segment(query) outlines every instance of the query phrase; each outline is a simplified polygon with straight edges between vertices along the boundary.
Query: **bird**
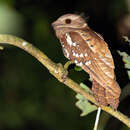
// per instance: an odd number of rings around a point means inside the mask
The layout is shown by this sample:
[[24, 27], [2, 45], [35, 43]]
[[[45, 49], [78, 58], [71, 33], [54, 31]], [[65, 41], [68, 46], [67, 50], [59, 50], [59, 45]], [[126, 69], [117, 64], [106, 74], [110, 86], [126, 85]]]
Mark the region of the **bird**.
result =
[[108, 46], [101, 35], [91, 29], [83, 18], [79, 15], [69, 13], [71, 14], [65, 14], [61, 16], [55, 21], [51, 24], [56, 34], [56, 36], [59, 40], [65, 57], [69, 60], [73, 61], [76, 65], [81, 67], [84, 71], [88, 73], [92, 82], [92, 92], [94, 96], [96, 101], [101, 105], [106, 106], [110, 106], [115, 110], [116, 110], [119, 104], [119, 99], [121, 92], [121, 91], [120, 87], [116, 81], [116, 79], [114, 71], [115, 68], [113, 58], [110, 51]]

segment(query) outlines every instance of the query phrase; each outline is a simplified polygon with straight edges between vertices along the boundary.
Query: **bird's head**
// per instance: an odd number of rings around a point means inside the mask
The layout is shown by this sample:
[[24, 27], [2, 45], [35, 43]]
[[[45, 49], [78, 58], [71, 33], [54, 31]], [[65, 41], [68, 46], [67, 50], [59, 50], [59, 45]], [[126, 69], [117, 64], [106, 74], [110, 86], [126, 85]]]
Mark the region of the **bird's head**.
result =
[[83, 28], [88, 26], [84, 19], [79, 15], [73, 14], [66, 14], [60, 17], [54, 22], [53, 21], [52, 25], [55, 30], [63, 29], [64, 28], [79, 29]]

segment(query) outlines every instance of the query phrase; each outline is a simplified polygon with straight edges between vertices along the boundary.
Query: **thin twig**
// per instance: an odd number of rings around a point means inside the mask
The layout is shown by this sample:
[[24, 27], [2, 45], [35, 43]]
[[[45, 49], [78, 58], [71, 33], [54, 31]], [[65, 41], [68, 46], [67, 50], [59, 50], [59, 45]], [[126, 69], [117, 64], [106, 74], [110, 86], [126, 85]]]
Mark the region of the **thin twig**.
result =
[[100, 117], [101, 109], [102, 108], [98, 107], [96, 118], [94, 128], [93, 130], [97, 130], [98, 126], [99, 119]]
[[107, 112], [121, 121], [129, 127], [130, 127], [130, 118], [129, 118], [120, 112], [118, 111], [114, 111], [112, 108], [108, 107], [102, 106], [96, 102], [96, 101], [93, 96], [89, 93], [87, 93], [84, 89], [80, 87], [81, 86], [69, 78], [67, 77], [64, 83], [61, 77], [63, 76], [63, 75], [65, 71], [65, 70], [62, 66], [55, 63], [46, 56], [45, 54], [35, 47], [28, 42], [24, 40], [14, 36], [1, 34], [0, 37], [0, 43], [13, 45], [25, 50], [27, 52], [33, 56], [39, 61], [49, 70], [52, 75], [56, 77], [59, 81], [63, 83], [72, 89], [77, 93], [79, 93], [89, 100], [90, 101], [96, 105], [100, 107], [101, 107], [101, 109]]

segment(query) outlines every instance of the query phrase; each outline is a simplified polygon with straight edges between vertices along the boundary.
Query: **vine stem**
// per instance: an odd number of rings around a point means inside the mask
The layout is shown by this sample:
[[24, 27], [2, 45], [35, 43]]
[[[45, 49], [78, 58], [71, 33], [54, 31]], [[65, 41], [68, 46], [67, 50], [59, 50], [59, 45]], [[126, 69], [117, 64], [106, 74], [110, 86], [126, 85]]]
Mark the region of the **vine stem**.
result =
[[3, 46], [1, 45], [7, 44], [15, 46], [20, 48], [24, 50], [33, 56], [48, 69], [51, 74], [58, 79], [58, 80], [66, 85], [77, 93], [79, 93], [90, 101], [96, 105], [96, 106], [101, 107], [101, 109], [107, 112], [113, 116], [121, 121], [129, 127], [130, 127], [130, 118], [129, 118], [120, 112], [119, 111], [115, 111], [111, 108], [109, 107], [103, 106], [97, 103], [94, 97], [88, 91], [88, 93], [78, 84], [71, 79], [67, 77], [64, 83], [62, 77], [65, 71], [64, 67], [60, 64], [60, 65], [55, 63], [45, 55], [45, 54], [28, 42], [22, 39], [11, 35], [1, 34], [0, 37], [1, 49]]

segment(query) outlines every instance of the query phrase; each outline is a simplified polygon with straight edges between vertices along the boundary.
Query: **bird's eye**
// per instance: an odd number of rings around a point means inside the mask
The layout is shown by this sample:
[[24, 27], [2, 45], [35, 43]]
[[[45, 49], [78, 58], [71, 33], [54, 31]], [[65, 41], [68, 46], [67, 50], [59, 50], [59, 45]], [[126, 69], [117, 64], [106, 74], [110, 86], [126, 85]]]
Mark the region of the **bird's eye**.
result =
[[71, 23], [71, 19], [66, 19], [65, 22], [66, 24], [70, 24]]

